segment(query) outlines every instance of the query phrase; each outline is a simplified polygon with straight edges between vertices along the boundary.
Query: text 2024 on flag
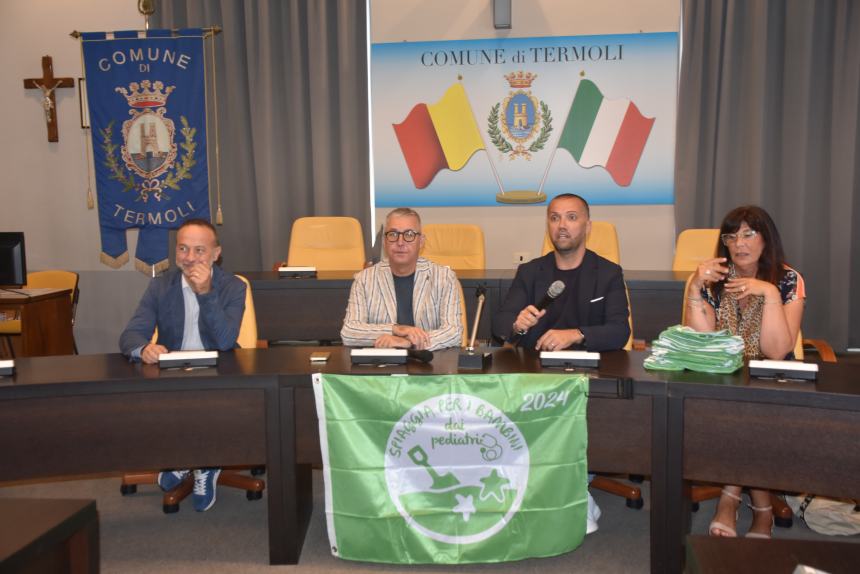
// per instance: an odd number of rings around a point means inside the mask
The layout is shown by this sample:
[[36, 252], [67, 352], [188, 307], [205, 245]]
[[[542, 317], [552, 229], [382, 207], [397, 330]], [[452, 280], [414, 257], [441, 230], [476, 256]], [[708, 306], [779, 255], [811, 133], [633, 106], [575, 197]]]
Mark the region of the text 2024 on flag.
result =
[[316, 375], [314, 379], [326, 489], [326, 518], [332, 553], [345, 559], [397, 563], [447, 563], [496, 562], [561, 554], [577, 547], [585, 535], [587, 503], [586, 421], [587, 379], [584, 375], [509, 374], [505, 375], [381, 376]]

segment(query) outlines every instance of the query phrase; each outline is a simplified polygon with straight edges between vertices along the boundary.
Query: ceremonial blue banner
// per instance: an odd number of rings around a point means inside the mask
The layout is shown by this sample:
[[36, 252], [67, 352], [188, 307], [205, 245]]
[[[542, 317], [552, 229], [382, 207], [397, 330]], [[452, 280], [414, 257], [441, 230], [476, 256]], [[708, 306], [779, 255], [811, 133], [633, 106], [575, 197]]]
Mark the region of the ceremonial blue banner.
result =
[[135, 265], [142, 272], [162, 271], [168, 267], [168, 230], [177, 228], [188, 218], [210, 219], [206, 129], [206, 103], [202, 29], [185, 29], [173, 34], [170, 30], [150, 30], [146, 32], [84, 33], [82, 37], [97, 186], [103, 263], [118, 269], [128, 261], [126, 229], [139, 228]]

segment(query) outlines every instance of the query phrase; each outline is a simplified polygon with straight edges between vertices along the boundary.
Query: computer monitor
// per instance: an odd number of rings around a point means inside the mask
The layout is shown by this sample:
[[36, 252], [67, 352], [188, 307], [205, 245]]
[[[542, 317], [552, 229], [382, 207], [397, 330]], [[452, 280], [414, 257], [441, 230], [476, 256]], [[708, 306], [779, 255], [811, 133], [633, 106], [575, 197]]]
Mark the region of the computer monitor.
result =
[[24, 232], [0, 232], [0, 287], [14, 287], [19, 288], [27, 283], [27, 277], [24, 236]]

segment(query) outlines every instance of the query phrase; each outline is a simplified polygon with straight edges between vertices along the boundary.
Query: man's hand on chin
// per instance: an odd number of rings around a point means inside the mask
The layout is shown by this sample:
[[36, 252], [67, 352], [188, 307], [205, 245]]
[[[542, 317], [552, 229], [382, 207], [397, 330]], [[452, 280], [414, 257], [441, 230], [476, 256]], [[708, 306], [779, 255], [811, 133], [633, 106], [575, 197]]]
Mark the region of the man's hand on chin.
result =
[[201, 262], [196, 262], [187, 270], [186, 279], [194, 292], [201, 295], [207, 293], [211, 290], [212, 274], [212, 268], [205, 263]]

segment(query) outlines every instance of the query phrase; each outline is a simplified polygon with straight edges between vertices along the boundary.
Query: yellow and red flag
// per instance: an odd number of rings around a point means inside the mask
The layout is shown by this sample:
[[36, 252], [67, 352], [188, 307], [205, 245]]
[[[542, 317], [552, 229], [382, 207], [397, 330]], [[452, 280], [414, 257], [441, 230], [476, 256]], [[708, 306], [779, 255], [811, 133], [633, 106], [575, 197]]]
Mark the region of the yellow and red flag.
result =
[[466, 164], [475, 152], [485, 147], [476, 121], [462, 84], [454, 83], [436, 104], [428, 104], [420, 103], [414, 106], [402, 123], [393, 126], [407, 165], [416, 188], [421, 189], [426, 188], [441, 169], [459, 170]]

